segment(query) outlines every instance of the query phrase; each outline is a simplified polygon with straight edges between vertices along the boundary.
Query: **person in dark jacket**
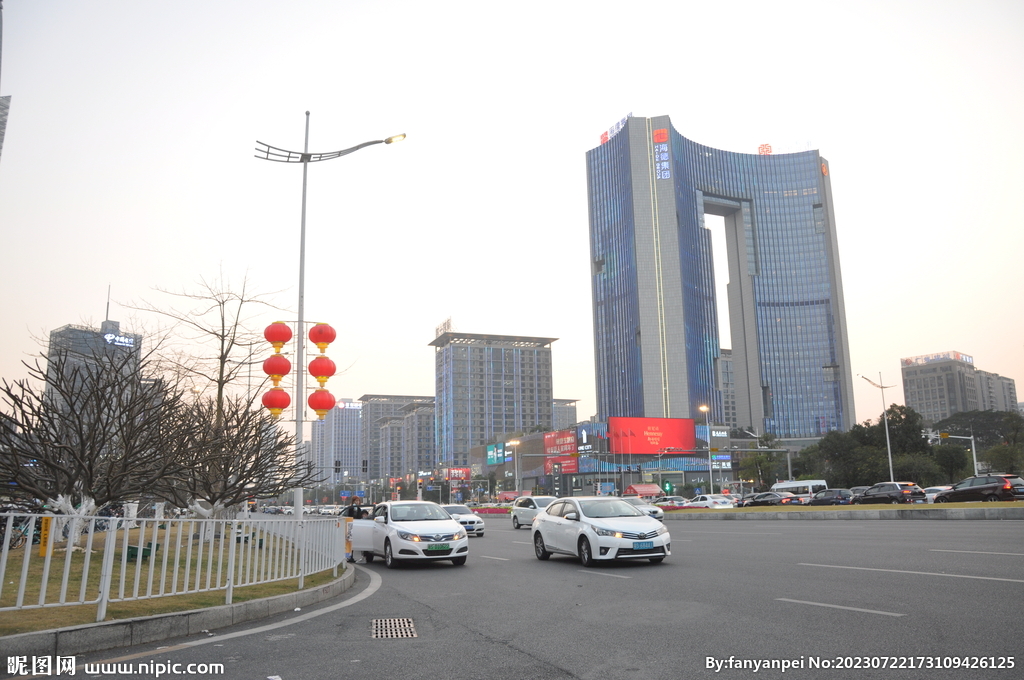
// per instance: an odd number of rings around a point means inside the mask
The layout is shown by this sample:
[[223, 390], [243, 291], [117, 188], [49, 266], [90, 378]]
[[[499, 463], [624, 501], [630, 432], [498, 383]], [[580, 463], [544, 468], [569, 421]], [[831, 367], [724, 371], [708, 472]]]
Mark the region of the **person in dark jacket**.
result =
[[361, 516], [361, 510], [358, 497], [351, 497], [350, 501], [350, 505], [346, 507], [342, 514], [345, 517], [350, 517], [354, 519], [359, 519]]

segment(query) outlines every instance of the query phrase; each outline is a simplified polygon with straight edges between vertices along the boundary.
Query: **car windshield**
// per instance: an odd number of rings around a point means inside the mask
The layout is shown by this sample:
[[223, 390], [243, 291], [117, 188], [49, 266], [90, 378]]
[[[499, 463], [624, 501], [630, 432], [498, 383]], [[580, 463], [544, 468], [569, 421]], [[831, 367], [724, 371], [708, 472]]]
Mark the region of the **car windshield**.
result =
[[390, 514], [392, 521], [400, 522], [405, 521], [422, 521], [451, 520], [450, 515], [439, 506], [428, 504], [417, 504], [413, 505], [396, 505], [391, 507]]
[[634, 507], [627, 499], [621, 499], [612, 498], [606, 499], [583, 500], [579, 502], [583, 514], [588, 517], [593, 518], [626, 517], [641, 516], [646, 516]]
[[732, 499], [723, 495], [715, 494], [717, 495], [709, 495], [708, 498], [710, 500], [715, 500], [728, 501]]
[[451, 514], [472, 514], [472, 511], [468, 507], [459, 505], [452, 505], [448, 506], [443, 506], [444, 510]]
[[634, 506], [638, 506], [647, 505], [646, 501], [638, 497], [628, 497], [620, 499]]

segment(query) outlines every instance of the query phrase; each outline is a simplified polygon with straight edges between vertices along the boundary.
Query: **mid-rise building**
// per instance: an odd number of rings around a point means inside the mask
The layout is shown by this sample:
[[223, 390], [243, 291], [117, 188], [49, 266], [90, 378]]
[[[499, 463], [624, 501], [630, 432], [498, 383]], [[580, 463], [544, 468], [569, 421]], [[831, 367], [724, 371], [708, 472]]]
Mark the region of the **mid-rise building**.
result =
[[1014, 380], [994, 373], [977, 369], [973, 357], [960, 352], [950, 351], [900, 359], [905, 405], [919, 413], [929, 423], [940, 421], [957, 413], [977, 410], [1007, 411], [1011, 412], [1019, 410]]
[[705, 214], [724, 217], [736, 421], [784, 440], [815, 439], [832, 430], [847, 430], [855, 421], [850, 358], [828, 161], [815, 152], [754, 155], [730, 152], [695, 143], [676, 132], [668, 116], [645, 118], [630, 116], [603, 136], [601, 145], [586, 154], [598, 416], [701, 418], [700, 406], [709, 406], [712, 423], [724, 422], [725, 410], [718, 374], [722, 369], [714, 278], [727, 273], [714, 271], [710, 230], [705, 225]]
[[431, 471], [437, 467], [435, 425], [435, 409], [433, 403], [424, 403], [414, 402], [402, 407], [401, 411], [403, 415], [402, 432], [402, 448], [407, 474]]
[[362, 454], [361, 438], [362, 434], [361, 417], [362, 403], [348, 398], [340, 398], [335, 408], [328, 412], [323, 420], [313, 421], [311, 439], [314, 462], [327, 479], [327, 483], [342, 484], [350, 481], [366, 481], [368, 473], [368, 463]]
[[435, 347], [436, 409], [435, 413], [438, 461], [440, 466], [469, 467], [469, 449], [510, 433], [528, 431], [534, 428], [552, 430], [553, 412], [551, 345], [557, 338], [473, 334], [444, 330], [429, 344]]
[[552, 415], [553, 417], [553, 430], [562, 430], [567, 429], [574, 425], [578, 422], [576, 404], [577, 400], [567, 399], [554, 399]]
[[360, 472], [364, 477], [363, 481], [384, 480], [392, 476], [391, 471], [402, 469], [401, 426], [396, 436], [388, 429], [387, 434], [389, 438], [386, 447], [382, 441], [382, 426], [389, 424], [383, 420], [395, 417], [403, 418], [405, 414], [403, 408], [409, 404], [416, 403], [429, 405], [434, 402], [434, 396], [379, 395], [366, 394], [358, 399], [362, 403], [361, 414], [361, 443], [363, 459], [367, 461], [366, 472]]
[[99, 362], [105, 358], [124, 359], [117, 362], [123, 371], [130, 373], [137, 373], [140, 366], [142, 335], [121, 332], [119, 321], [104, 320], [99, 329], [76, 325], [67, 325], [51, 331], [47, 355], [49, 371], [55, 370], [59, 364], [67, 374], [77, 369], [98, 368]]

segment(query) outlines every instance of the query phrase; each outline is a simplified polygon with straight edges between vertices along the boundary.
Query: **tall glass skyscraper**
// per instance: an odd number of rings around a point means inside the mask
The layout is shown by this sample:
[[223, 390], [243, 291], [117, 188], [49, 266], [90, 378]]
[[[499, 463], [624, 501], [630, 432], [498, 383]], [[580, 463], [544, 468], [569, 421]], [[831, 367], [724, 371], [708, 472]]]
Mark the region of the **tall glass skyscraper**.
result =
[[712, 421], [721, 423], [725, 414], [716, 376], [720, 351], [710, 231], [705, 226], [705, 214], [724, 216], [729, 281], [728, 296], [737, 422], [786, 439], [812, 438], [853, 425], [854, 411], [851, 372], [828, 164], [816, 151], [775, 155], [751, 155], [724, 151], [693, 142], [675, 131], [667, 115], [653, 118], [629, 117], [602, 137], [602, 144], [587, 154], [598, 416], [701, 417], [698, 406], [709, 405]]

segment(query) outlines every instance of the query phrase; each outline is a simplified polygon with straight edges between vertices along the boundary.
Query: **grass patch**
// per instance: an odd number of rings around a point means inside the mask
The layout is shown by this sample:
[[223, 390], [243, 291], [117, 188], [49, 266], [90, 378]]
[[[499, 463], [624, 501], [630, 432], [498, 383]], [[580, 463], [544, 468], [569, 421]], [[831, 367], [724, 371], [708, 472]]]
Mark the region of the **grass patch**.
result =
[[[87, 624], [96, 622], [97, 605], [75, 605], [6, 611], [0, 613], [0, 636]], [[108, 604], [105, 621], [121, 620], [145, 616], [225, 605], [225, 591], [219, 590], [193, 594], [173, 596]], [[295, 592], [298, 588], [298, 578], [275, 582], [234, 588], [233, 603], [242, 602]], [[334, 580], [333, 569], [305, 576], [304, 589], [315, 589]]]
[[996, 504], [976, 502], [957, 502], [953, 503], [930, 504], [926, 503], [918, 504], [881, 504], [818, 506], [762, 506], [739, 508], [716, 509], [706, 508], [678, 508], [672, 509], [662, 508], [668, 513], [681, 515], [695, 513], [710, 513], [714, 514], [727, 513], [798, 512], [818, 512], [839, 510], [857, 512], [885, 509], [918, 510], [939, 510], [963, 508], [996, 507], [1015, 507], [1015, 502], [1008, 502]]

